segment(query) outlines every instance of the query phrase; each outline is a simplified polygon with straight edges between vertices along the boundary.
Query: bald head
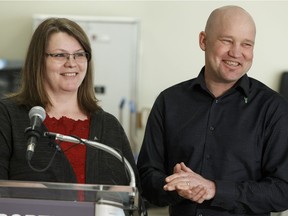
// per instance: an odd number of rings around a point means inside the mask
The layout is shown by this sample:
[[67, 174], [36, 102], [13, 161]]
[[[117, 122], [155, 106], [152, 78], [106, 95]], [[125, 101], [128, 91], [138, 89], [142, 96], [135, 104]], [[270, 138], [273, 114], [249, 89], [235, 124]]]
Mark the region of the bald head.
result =
[[247, 11], [242, 8], [238, 6], [231, 5], [229, 6], [225, 6], [218, 8], [213, 11], [212, 12], [209, 17], [206, 24], [205, 31], [208, 34], [212, 32], [213, 33], [218, 29], [224, 25], [226, 23], [228, 23], [240, 25], [245, 25], [246, 29], [248, 26], [253, 31], [254, 31], [256, 35], [256, 27], [254, 21], [252, 17]]
[[253, 59], [253, 54], [256, 32], [255, 24], [250, 14], [242, 8], [237, 6], [227, 6], [216, 9], [212, 12], [207, 21], [205, 31], [200, 32], [199, 37], [199, 43], [200, 47], [205, 53], [205, 81], [208, 88], [216, 97], [220, 96], [234, 85], [243, 75], [247, 73], [252, 65]]

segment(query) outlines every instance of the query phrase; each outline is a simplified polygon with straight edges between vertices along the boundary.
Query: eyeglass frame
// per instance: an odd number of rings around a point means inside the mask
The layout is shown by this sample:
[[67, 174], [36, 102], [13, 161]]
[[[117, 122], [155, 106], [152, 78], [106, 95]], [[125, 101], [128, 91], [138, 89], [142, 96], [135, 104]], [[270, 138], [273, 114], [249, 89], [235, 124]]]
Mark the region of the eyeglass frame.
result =
[[[82, 54], [84, 53], [86, 57], [87, 61], [87, 63], [90, 59], [90, 54], [88, 52], [83, 51], [83, 52], [67, 53], [45, 53], [45, 54], [48, 58], [49, 56], [53, 58], [51, 59], [53, 59], [57, 61], [56, 55], [66, 55], [62, 57], [65, 57], [66, 59], [67, 60], [62, 62], [65, 63], [70, 60], [70, 56], [73, 55], [73, 59], [77, 62], [79, 63], [83, 63], [86, 61], [80, 62], [82, 61], [78, 62], [77, 59], [76, 55], [78, 54]], [[59, 62], [60, 64], [60, 61]]]

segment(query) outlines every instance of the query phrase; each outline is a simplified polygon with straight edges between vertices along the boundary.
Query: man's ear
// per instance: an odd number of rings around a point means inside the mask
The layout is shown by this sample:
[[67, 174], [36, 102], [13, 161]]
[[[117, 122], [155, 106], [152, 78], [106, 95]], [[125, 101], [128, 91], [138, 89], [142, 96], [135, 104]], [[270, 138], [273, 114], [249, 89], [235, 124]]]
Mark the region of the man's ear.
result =
[[206, 50], [206, 33], [203, 31], [201, 31], [199, 35], [199, 44], [200, 48], [204, 51]]

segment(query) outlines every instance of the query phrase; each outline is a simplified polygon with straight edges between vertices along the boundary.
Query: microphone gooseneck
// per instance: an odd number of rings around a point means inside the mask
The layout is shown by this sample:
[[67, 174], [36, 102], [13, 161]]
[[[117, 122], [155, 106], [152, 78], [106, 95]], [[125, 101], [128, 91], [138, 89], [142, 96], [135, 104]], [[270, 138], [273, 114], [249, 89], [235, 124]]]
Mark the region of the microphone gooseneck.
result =
[[29, 127], [25, 129], [25, 133], [27, 141], [26, 159], [29, 161], [31, 160], [34, 153], [35, 148], [39, 138], [40, 138], [41, 134], [41, 125], [43, 121], [44, 121], [46, 117], [46, 113], [44, 109], [40, 106], [33, 106], [29, 112], [30, 124], [30, 126]]
[[56, 140], [64, 141], [68, 142], [81, 144], [85, 144], [89, 145], [98, 149], [100, 149], [112, 155], [122, 162], [124, 162], [125, 166], [128, 171], [130, 179], [130, 186], [135, 187], [136, 187], [136, 179], [135, 174], [132, 167], [126, 158], [124, 157], [120, 154], [114, 149], [113, 148], [106, 145], [98, 142], [85, 139], [77, 138], [76, 138], [72, 136], [63, 135], [58, 133], [50, 132], [45, 132], [44, 135], [45, 136], [52, 138]]

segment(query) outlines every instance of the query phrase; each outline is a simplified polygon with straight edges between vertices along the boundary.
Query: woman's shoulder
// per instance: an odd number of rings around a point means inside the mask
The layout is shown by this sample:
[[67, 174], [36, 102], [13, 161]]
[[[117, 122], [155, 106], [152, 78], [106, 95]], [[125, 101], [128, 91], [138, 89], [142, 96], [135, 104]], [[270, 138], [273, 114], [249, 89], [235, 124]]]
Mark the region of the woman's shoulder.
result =
[[115, 123], [119, 123], [118, 119], [112, 114], [102, 109], [100, 109], [92, 113], [91, 118], [93, 119], [97, 119], [97, 121], [107, 122], [110, 123], [108, 122]]
[[105, 130], [123, 130], [122, 126], [119, 120], [112, 114], [102, 109], [99, 110], [91, 114], [91, 124], [95, 126], [93, 127], [101, 128]]
[[124, 130], [122, 126], [116, 117], [110, 113], [105, 111], [103, 109], [95, 111], [91, 114], [90, 123], [90, 130], [94, 132], [97, 138], [101, 141], [105, 140], [106, 141], [108, 134], [111, 139], [115, 137], [120, 137], [124, 135], [125, 134]]
[[3, 121], [9, 121], [14, 122], [17, 127], [20, 128], [24, 125], [27, 125], [27, 122], [29, 122], [29, 118], [28, 114], [29, 110], [28, 108], [22, 105], [18, 105], [15, 101], [8, 99], [0, 99], [0, 122]]
[[9, 98], [1, 98], [0, 101], [0, 108], [2, 109], [6, 109], [11, 112], [16, 112], [14, 111], [23, 112], [27, 112], [28, 110], [28, 108], [23, 105], [20, 105], [16, 103], [13, 99]]

